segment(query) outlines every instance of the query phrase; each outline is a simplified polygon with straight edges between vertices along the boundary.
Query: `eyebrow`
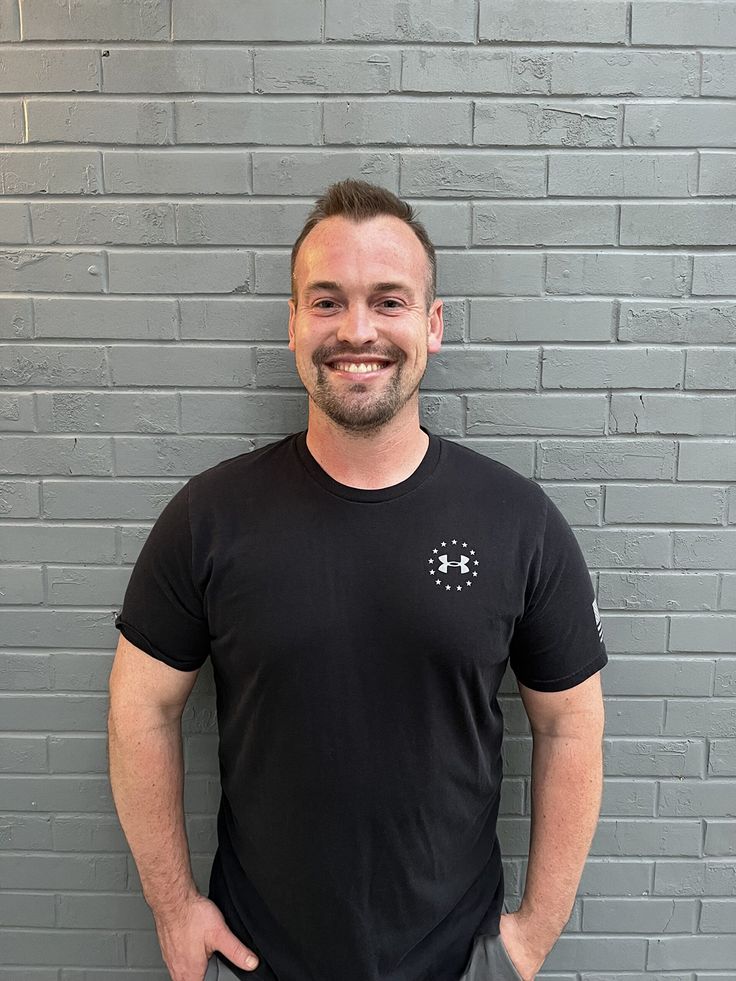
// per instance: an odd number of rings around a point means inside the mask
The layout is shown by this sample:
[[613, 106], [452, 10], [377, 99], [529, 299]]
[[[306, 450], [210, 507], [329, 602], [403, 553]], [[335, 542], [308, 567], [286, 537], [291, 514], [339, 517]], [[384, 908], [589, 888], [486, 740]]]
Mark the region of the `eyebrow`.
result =
[[[406, 285], [398, 282], [378, 282], [372, 284], [370, 288], [370, 293], [396, 292], [400, 293], [410, 299], [414, 299], [414, 294], [412, 289]], [[315, 281], [308, 284], [303, 292], [305, 297], [322, 290], [342, 292], [342, 288], [341, 284], [335, 281]]]

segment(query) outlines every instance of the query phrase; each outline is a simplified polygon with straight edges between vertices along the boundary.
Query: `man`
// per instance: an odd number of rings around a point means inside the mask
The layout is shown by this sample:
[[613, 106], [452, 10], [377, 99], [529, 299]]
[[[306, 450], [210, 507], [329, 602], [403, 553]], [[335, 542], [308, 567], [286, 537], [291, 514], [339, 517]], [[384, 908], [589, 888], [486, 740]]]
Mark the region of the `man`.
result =
[[[435, 298], [435, 251], [410, 207], [382, 188], [350, 179], [334, 185], [319, 199], [293, 249], [288, 343], [309, 397], [308, 429], [200, 472], [175, 494], [155, 523], [134, 568], [116, 625], [122, 632], [110, 681], [110, 771], [115, 800], [173, 981], [248, 978], [296, 981], [532, 981], [569, 917], [601, 806], [603, 709], [599, 672], [607, 660], [589, 575], [568, 523], [536, 483], [419, 425], [418, 388], [429, 357], [440, 349], [443, 327], [442, 301]], [[218, 845], [206, 898], [199, 894], [191, 875], [182, 804], [181, 713], [198, 671], [209, 654], [216, 683], [222, 796], [218, 817]], [[501, 779], [502, 718], [495, 694], [510, 658], [533, 734], [531, 843], [524, 896], [518, 911], [503, 914], [504, 882], [496, 827]]]

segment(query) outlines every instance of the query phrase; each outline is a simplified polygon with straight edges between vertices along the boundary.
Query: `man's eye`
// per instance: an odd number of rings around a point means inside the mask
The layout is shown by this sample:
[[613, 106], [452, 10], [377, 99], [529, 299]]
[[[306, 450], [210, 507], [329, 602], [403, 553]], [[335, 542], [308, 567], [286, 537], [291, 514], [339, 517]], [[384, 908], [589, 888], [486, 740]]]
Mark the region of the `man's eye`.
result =
[[397, 300], [392, 298], [388, 298], [386, 299], [381, 301], [382, 304], [396, 304], [397, 306], [401, 306], [400, 301]]
[[334, 304], [334, 300], [322, 299], [324, 300], [317, 301], [314, 305], [317, 307], [321, 307], [322, 304]]

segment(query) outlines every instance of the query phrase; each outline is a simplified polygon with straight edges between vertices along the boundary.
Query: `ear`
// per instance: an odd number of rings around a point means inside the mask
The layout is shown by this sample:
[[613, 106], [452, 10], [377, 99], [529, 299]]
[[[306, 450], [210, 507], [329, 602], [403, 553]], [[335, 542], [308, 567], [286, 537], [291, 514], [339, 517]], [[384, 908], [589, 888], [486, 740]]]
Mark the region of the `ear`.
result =
[[293, 299], [289, 298], [288, 300], [289, 314], [288, 331], [289, 341], [288, 346], [291, 351], [295, 351], [294, 336], [295, 338], [294, 324], [296, 313], [296, 308], [294, 304]]
[[428, 353], [435, 353], [439, 351], [442, 343], [444, 325], [443, 322], [443, 300], [437, 299], [433, 303], [430, 309], [428, 321]]

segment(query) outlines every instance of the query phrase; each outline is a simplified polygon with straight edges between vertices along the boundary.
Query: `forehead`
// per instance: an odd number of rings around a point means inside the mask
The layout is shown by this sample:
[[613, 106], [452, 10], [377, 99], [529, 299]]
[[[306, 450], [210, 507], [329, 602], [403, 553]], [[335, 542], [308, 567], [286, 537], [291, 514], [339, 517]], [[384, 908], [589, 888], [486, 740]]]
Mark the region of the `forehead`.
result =
[[426, 274], [427, 257], [423, 247], [414, 232], [405, 222], [393, 216], [378, 216], [358, 223], [340, 216], [333, 216], [318, 223], [304, 239], [297, 255], [295, 275], [300, 284], [317, 279], [321, 280], [332, 279], [355, 284], [366, 281], [391, 280], [400, 276], [422, 288]]

